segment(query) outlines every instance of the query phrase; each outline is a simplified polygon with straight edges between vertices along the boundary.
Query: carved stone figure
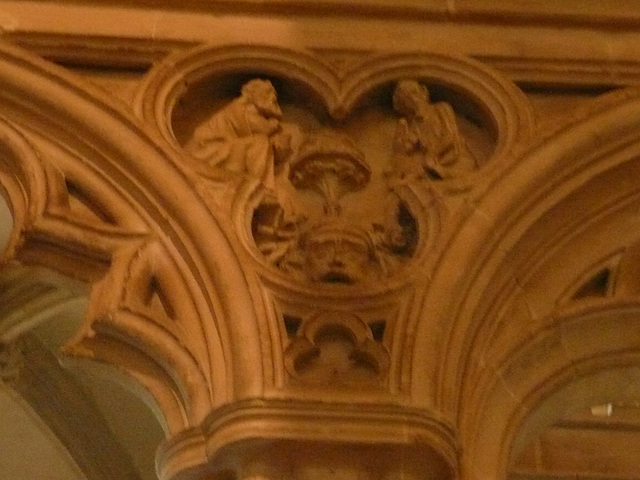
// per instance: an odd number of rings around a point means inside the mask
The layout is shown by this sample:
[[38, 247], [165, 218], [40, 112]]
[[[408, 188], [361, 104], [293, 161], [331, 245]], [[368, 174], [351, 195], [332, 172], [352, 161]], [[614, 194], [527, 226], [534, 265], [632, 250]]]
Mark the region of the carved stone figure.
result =
[[348, 193], [353, 193], [365, 188], [371, 178], [371, 170], [362, 153], [348, 137], [332, 131], [326, 130], [305, 136], [292, 160], [288, 163], [290, 184], [298, 190], [312, 190], [323, 198], [324, 215], [319, 218], [300, 214], [294, 218], [286, 213], [287, 208], [279, 198], [266, 197], [255, 211], [252, 221], [252, 234], [257, 247], [269, 262], [290, 275], [307, 281], [347, 285], [376, 281], [393, 273], [413, 255], [417, 239], [417, 229], [415, 219], [404, 204], [397, 197], [382, 199], [380, 204], [387, 204], [386, 213], [382, 214], [379, 222], [373, 223], [345, 217], [342, 212], [341, 199]]
[[414, 80], [401, 80], [396, 86], [393, 96], [393, 105], [396, 112], [402, 116], [398, 122], [393, 145], [395, 166], [400, 176], [412, 178], [425, 176], [439, 180], [453, 177], [476, 167], [475, 161], [471, 156], [459, 132], [452, 107], [446, 102], [431, 102], [427, 88]]
[[274, 171], [276, 164], [285, 161], [291, 153], [291, 135], [284, 131], [281, 124], [282, 112], [277, 100], [277, 94], [273, 86], [267, 79], [253, 79], [243, 85], [240, 96], [215, 113], [206, 123], [196, 129], [186, 148], [200, 163], [199, 172], [209, 176], [220, 171], [233, 174], [246, 174], [259, 180], [269, 189], [275, 189]]
[[352, 284], [379, 278], [381, 266], [376, 254], [375, 247], [370, 234], [363, 229], [353, 227], [346, 222], [337, 220], [321, 224], [306, 233], [301, 240], [304, 261], [303, 265], [305, 274], [309, 280], [318, 282]]

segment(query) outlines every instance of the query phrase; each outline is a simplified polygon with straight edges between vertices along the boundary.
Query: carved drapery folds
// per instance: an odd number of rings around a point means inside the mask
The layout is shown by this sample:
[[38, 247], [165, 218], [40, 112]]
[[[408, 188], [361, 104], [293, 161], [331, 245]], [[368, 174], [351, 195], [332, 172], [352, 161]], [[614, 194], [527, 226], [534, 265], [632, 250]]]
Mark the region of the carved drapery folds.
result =
[[450, 104], [443, 102], [431, 103], [428, 89], [415, 80], [401, 80], [396, 84], [393, 94], [393, 106], [399, 118], [393, 142], [393, 173], [403, 178], [420, 178], [424, 176], [436, 180], [450, 179], [461, 176], [476, 169], [478, 164], [459, 131], [454, 112]]
[[259, 181], [268, 189], [275, 189], [274, 171], [290, 152], [290, 137], [282, 131], [281, 122], [282, 112], [277, 102], [277, 92], [268, 80], [254, 79], [243, 85], [240, 96], [218, 111], [194, 132], [185, 148], [197, 160], [198, 172], [206, 176], [244, 174]]

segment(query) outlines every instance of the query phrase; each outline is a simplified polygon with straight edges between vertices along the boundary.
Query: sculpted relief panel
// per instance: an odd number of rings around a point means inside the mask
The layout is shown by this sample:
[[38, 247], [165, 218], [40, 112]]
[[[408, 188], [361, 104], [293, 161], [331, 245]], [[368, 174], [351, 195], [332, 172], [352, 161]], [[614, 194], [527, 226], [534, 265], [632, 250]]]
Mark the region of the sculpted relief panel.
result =
[[[421, 398], [429, 447], [445, 443], [433, 475], [409, 471], [411, 478], [456, 478], [457, 452], [454, 430], [444, 432], [448, 419], [435, 416], [451, 394], [432, 367], [463, 350], [446, 346], [433, 331], [455, 325], [447, 306], [464, 303], [463, 289], [429, 288], [465, 279], [465, 266], [437, 269], [469, 245], [499, 236], [491, 229], [502, 217], [481, 209], [488, 184], [512, 187], [500, 177], [518, 157], [518, 141], [528, 142], [529, 120], [515, 88], [472, 62], [434, 56], [393, 56], [368, 60], [337, 73], [306, 54], [250, 48], [219, 52], [209, 47], [185, 53], [153, 70], [139, 96], [138, 113], [159, 134], [154, 137], [137, 121], [134, 138], [150, 140], [148, 148], [137, 148], [122, 159], [98, 161], [91, 151], [77, 158], [55, 142], [38, 136], [38, 129], [1, 130], [16, 145], [16, 164], [32, 166], [19, 177], [3, 180], [13, 199], [36, 182], [34, 199], [13, 202], [16, 222], [25, 232], [26, 244], [14, 242], [23, 258], [36, 262], [42, 257], [53, 258], [47, 244], [67, 246], [60, 263], [77, 253], [73, 268], [82, 265], [93, 284], [88, 332], [72, 353], [128, 366], [158, 399], [171, 435], [192, 427], [199, 443], [207, 426], [207, 443], [219, 431], [210, 414], [220, 407], [223, 426], [227, 415], [253, 419], [256, 410], [283, 422], [280, 430], [267, 431], [277, 439], [291, 432], [291, 405], [308, 408], [300, 434], [335, 433], [333, 426], [365, 413], [365, 421], [339, 439], [343, 443], [367, 443], [366, 422], [387, 426], [388, 412], [378, 406], [398, 407], [396, 450], [404, 455], [406, 438], [426, 438], [407, 434], [406, 406]], [[599, 263], [566, 293], [566, 301], [597, 297], [608, 299], [613, 288], [613, 266]], [[115, 172], [133, 172], [144, 166], [144, 175], [126, 177], [123, 186], [154, 181], [158, 202], [147, 201], [143, 189], [115, 203], [120, 182], [108, 181]], [[20, 359], [13, 344], [0, 342], [0, 376], [12, 373]], [[491, 345], [494, 330], [502, 334], [503, 325], [489, 325], [475, 345]], [[406, 478], [407, 471], [381, 473], [371, 478]], [[317, 410], [324, 407], [338, 418], [326, 416], [318, 428]], [[308, 478], [326, 478], [325, 471], [313, 464]], [[10, 156], [0, 174], [15, 170]], [[473, 411], [473, 395], [460, 395]], [[522, 256], [528, 261], [532, 250], [523, 245]], [[524, 294], [515, 307], [530, 306]], [[112, 144], [88, 138], [87, 145]], [[209, 256], [188, 256], [199, 248]], [[131, 128], [124, 118], [112, 123]], [[92, 257], [98, 266], [79, 262]], [[524, 292], [522, 277], [514, 288]], [[309, 441], [337, 442], [333, 437]], [[193, 229], [182, 230], [193, 217]], [[343, 457], [327, 455], [334, 464]]]
[[[274, 366], [281, 369], [275, 376], [277, 386], [331, 385], [334, 390], [403, 391], [409, 374], [393, 367], [393, 349], [410, 352], [410, 339], [397, 340], [392, 333], [414, 315], [413, 295], [418, 284], [424, 284], [451, 236], [496, 167], [512, 153], [518, 140], [528, 135], [531, 121], [519, 89], [484, 67], [470, 61], [432, 55], [399, 55], [362, 58], [350, 69], [335, 69], [312, 54], [266, 47], [201, 47], [171, 57], [152, 70], [138, 95], [137, 113], [172, 146], [185, 172], [211, 211], [234, 238], [252, 278], [256, 278], [268, 321], [262, 326]], [[294, 317], [299, 324], [292, 335], [286, 322]], [[376, 338], [376, 327], [386, 332]]]
[[[375, 281], [391, 275], [414, 254], [419, 237], [417, 219], [392, 185], [394, 179], [407, 177], [407, 181], [426, 178], [426, 172], [409, 180], [408, 173], [401, 168], [395, 171], [380, 162], [380, 152], [369, 161], [350, 134], [318, 123], [309, 126], [314, 117], [302, 110], [303, 122], [292, 122], [285, 119], [274, 86], [268, 79], [254, 78], [241, 85], [239, 96], [213, 112], [206, 121], [197, 126], [184, 145], [185, 150], [194, 158], [197, 172], [205, 178], [214, 182], [245, 180], [252, 182], [260, 189], [259, 201], [251, 215], [251, 234], [257, 248], [268, 263], [297, 280], [316, 282], [347, 284]], [[353, 203], [371, 184], [381, 195], [354, 207]], [[406, 142], [420, 134], [412, 123], [412, 130], [405, 133]], [[418, 153], [424, 150], [417, 139]], [[371, 166], [372, 161], [383, 164], [376, 167]]]
[[[148, 158], [126, 157], [127, 165], [145, 164], [149, 178], [158, 178], [157, 188], [170, 187], [167, 171], [186, 184], [184, 190], [172, 189], [177, 203], [166, 209], [171, 193], [162, 192], [156, 205], [160, 233], [116, 224], [124, 215], [110, 209], [101, 181], [92, 189], [80, 181], [90, 174], [75, 175], [76, 160], [60, 171], [41, 169], [55, 201], [47, 209], [70, 233], [78, 222], [99, 227], [109, 274], [95, 284], [92, 295], [91, 329], [80, 346], [96, 358], [109, 358], [111, 346], [99, 343], [103, 338], [126, 345], [155, 376], [169, 379], [148, 386], [157, 389], [171, 434], [201, 424], [217, 406], [263, 393], [285, 399], [309, 399], [322, 388], [324, 402], [358, 401], [391, 405], [401, 394], [410, 399], [412, 335], [423, 307], [421, 292], [449, 239], [491, 179], [493, 169], [506, 160], [528, 128], [527, 115], [521, 112], [515, 89], [471, 62], [433, 56], [377, 58], [339, 74], [305, 54], [248, 48], [221, 53], [207, 46], [166, 61], [150, 73], [138, 96], [138, 113], [166, 142], [158, 142], [163, 157], [154, 164]], [[168, 233], [177, 211], [196, 220], [182, 251], [174, 255]], [[196, 238], [210, 255], [206, 260], [183, 261]], [[228, 362], [238, 364], [250, 356], [237, 370], [255, 383], [228, 380], [235, 372], [219, 373]], [[220, 272], [220, 282], [186, 276], [198, 264], [204, 273]], [[217, 324], [217, 287], [230, 313]], [[11, 365], [9, 352], [0, 350], [0, 363]], [[164, 361], [178, 374], [165, 376]], [[233, 279], [227, 274], [235, 260], [238, 264]], [[357, 432], [344, 441], [364, 441]], [[178, 224], [172, 243], [183, 235]], [[229, 256], [219, 256], [227, 240]], [[220, 224], [217, 238], [206, 238]], [[447, 435], [436, 432], [434, 442]], [[145, 139], [145, 128], [135, 135]]]
[[[437, 57], [387, 57], [371, 60], [339, 74], [310, 54], [273, 49], [201, 47], [162, 62], [147, 76], [137, 96], [136, 112], [147, 126], [114, 117], [113, 139], [86, 143], [124, 145], [128, 156], [71, 148], [22, 126], [23, 133], [7, 134], [15, 145], [26, 174], [3, 182], [12, 199], [16, 225], [29, 233], [20, 248], [21, 259], [33, 262], [57, 260], [54, 266], [93, 282], [88, 324], [108, 340], [136, 337], [130, 348], [143, 361], [170, 358], [190, 382], [153, 385], [155, 395], [167, 403], [169, 430], [177, 431], [204, 418], [212, 405], [226, 401], [226, 377], [210, 366], [219, 361], [216, 318], [210, 305], [217, 305], [214, 282], [199, 281], [182, 288], [185, 272], [200, 262], [179, 260], [192, 249], [190, 242], [176, 252], [169, 247], [185, 233], [166, 222], [176, 216], [194, 227], [188, 238], [214, 251], [215, 268], [207, 265], [202, 270], [228, 273], [237, 259], [236, 278], [251, 284], [242, 300], [225, 298], [230, 310], [229, 330], [254, 333], [250, 369], [261, 360], [279, 370], [263, 382], [269, 388], [330, 384], [338, 389], [397, 392], [408, 377], [394, 363], [394, 352], [405, 349], [393, 332], [412, 315], [413, 284], [427, 262], [434, 262], [446, 239], [448, 210], [477, 186], [476, 179], [508, 152], [518, 134], [518, 110], [500, 90], [507, 87], [473, 64]], [[144, 193], [129, 193], [108, 175], [123, 170], [121, 183], [133, 189], [142, 173], [162, 201], [146, 203]], [[93, 338], [89, 328], [73, 354], [107, 358], [113, 352]], [[90, 135], [104, 135], [104, 117], [96, 116], [95, 124], [77, 134], [81, 146]], [[158, 235], [135, 202], [141, 201], [159, 217]], [[284, 333], [287, 315], [301, 318], [296, 334]], [[84, 118], [86, 106], [78, 102], [65, 110]], [[58, 132], [66, 122], [55, 119], [41, 131]], [[67, 248], [58, 257], [46, 249], [50, 242]], [[186, 391], [184, 405], [171, 394]], [[36, 193], [21, 205], [22, 191]], [[231, 246], [222, 258], [223, 235]], [[236, 334], [244, 349], [248, 335]]]
[[[366, 216], [369, 211], [343, 213], [342, 199], [349, 194], [355, 194], [367, 187], [371, 178], [371, 170], [363, 154], [347, 136], [331, 131], [320, 131], [305, 136], [289, 166], [286, 180], [297, 192], [314, 192], [322, 206], [322, 212], [317, 207], [314, 218], [312, 210], [297, 212], [288, 194], [282, 202], [277, 200], [284, 195], [275, 193], [275, 201], [265, 198], [255, 211], [252, 221], [252, 234], [258, 248], [272, 264], [293, 277], [313, 282], [350, 284], [380, 279], [393, 273], [399, 262], [411, 256], [417, 239], [416, 220], [400, 202], [386, 199], [384, 216], [370, 223]], [[368, 204], [368, 208], [375, 209], [380, 205]], [[399, 218], [402, 210], [406, 218]]]
[[[397, 275], [437, 234], [438, 200], [450, 191], [465, 191], [473, 181], [468, 179], [485, 163], [493, 148], [490, 132], [481, 137], [482, 126], [466, 120], [467, 131], [472, 124], [475, 135], [467, 139], [459, 125], [460, 121], [449, 101], [431, 99], [427, 85], [416, 78], [385, 82], [372, 94], [367, 93], [353, 113], [340, 120], [307, 107], [291, 85], [281, 81], [283, 102], [271, 80], [256, 76], [239, 85], [239, 94], [210, 109], [201, 121], [189, 129], [176, 125], [180, 141], [199, 177], [214, 190], [230, 184], [234, 193], [243, 184], [257, 192], [247, 204], [248, 228], [252, 243], [267, 264], [296, 281], [349, 285], [375, 282]], [[196, 101], [187, 91], [184, 104], [193, 106]], [[176, 117], [183, 118], [185, 106], [176, 108]], [[215, 82], [210, 82], [209, 96], [215, 93]]]
[[[433, 472], [408, 466], [409, 471], [360, 467], [364, 478], [455, 478], [459, 451], [466, 453], [470, 441], [457, 450], [454, 418], [496, 429], [496, 422], [474, 413], [494, 378], [481, 379], [473, 360], [515, 345], [508, 325], [521, 310], [523, 319], [532, 314], [524, 276], [510, 275], [514, 256], [507, 257], [503, 285], [514, 289], [513, 298], [489, 306], [501, 315], [471, 313], [483, 322], [468, 345], [449, 307], [465, 308], [466, 267], [486, 264], [449, 260], [480, 252], [500, 251], [490, 245], [502, 216], [483, 208], [487, 185], [513, 186], [500, 177], [519, 160], [517, 141], [527, 141], [528, 118], [518, 99], [517, 90], [472, 62], [434, 56], [395, 56], [366, 60], [338, 72], [305, 54], [252, 48], [220, 51], [207, 47], [182, 54], [151, 72], [139, 96], [139, 112], [146, 125], [123, 116], [107, 124], [97, 116], [94, 136], [82, 128], [69, 147], [41, 135], [56, 125], [81, 125], [55, 116], [46, 128], [13, 124], [1, 128], [6, 143], [0, 170], [22, 238], [11, 245], [28, 262], [53, 261], [93, 283], [87, 329], [69, 352], [127, 367], [156, 398], [176, 443], [186, 439], [215, 453], [218, 432], [246, 413], [248, 428], [232, 428], [245, 434], [257, 415], [271, 415], [281, 426], [253, 434], [281, 440], [297, 428], [299, 437], [325, 432], [326, 438], [306, 438], [311, 452], [316, 444], [336, 446], [326, 457], [331, 467], [355, 455], [341, 447], [369, 442], [367, 422], [388, 432], [390, 413], [398, 435], [386, 442], [395, 445], [398, 458], [406, 459], [406, 442], [419, 438], [434, 451]], [[580, 299], [611, 301], [617, 286], [635, 287], [633, 275], [616, 277], [617, 264], [596, 262], [561, 298], [568, 304]], [[21, 361], [19, 345], [0, 339], [0, 376], [14, 375]], [[327, 467], [299, 462], [290, 478], [325, 478], [334, 472]], [[113, 160], [114, 150], [92, 151], [105, 144], [124, 148], [131, 138], [149, 142]], [[420, 401], [425, 428], [406, 434], [416, 423], [405, 408]], [[336, 440], [332, 435], [354, 417], [365, 420]], [[525, 170], [513, 189], [535, 194]], [[479, 354], [460, 359], [461, 370], [455, 357], [472, 343]], [[221, 436], [220, 451], [235, 442], [240, 450], [244, 440]], [[304, 423], [293, 425], [292, 407], [304, 409]], [[522, 264], [530, 262], [532, 249], [522, 241]], [[76, 98], [78, 120], [85, 119], [87, 107]], [[517, 372], [534, 375], [515, 362], [503, 363]], [[550, 357], [558, 343], [548, 342], [541, 351]], [[379, 451], [365, 451], [359, 457], [373, 460]], [[457, 399], [464, 399], [463, 415], [457, 415]], [[484, 459], [483, 442], [478, 442], [477, 458]], [[489, 294], [505, 291], [497, 281]], [[62, 246], [60, 253], [47, 250], [50, 245]], [[425, 458], [420, 449], [409, 458]], [[216, 462], [213, 456], [197, 462]]]

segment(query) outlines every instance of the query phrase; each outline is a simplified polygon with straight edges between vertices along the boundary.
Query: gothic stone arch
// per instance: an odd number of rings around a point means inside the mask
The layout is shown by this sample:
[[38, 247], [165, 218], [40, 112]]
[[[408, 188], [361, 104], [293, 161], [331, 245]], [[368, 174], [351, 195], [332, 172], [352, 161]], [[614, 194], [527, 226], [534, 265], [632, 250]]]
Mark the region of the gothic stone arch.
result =
[[[2, 46], [3, 184], [12, 208], [15, 225], [8, 256], [24, 262], [47, 266], [92, 283], [93, 288], [86, 326], [71, 349], [74, 353], [122, 365], [135, 377], [139, 377], [158, 403], [172, 434], [199, 423], [213, 406], [228, 402], [231, 398], [259, 394], [261, 379], [257, 322], [225, 321], [221, 318], [254, 318], [249, 287], [237, 257], [222, 227], [194, 195], [183, 173], [169, 151], [151, 137], [139, 121], [111, 105], [111, 100], [98, 90], [79, 83], [62, 70], [10, 47]], [[229, 330], [243, 328], [240, 360], [231, 362], [233, 348]], [[198, 243], [203, 239], [214, 240], [203, 251]]]
[[[555, 417], [547, 412], [572, 394], [571, 380], [596, 385], [602, 376], [637, 367], [637, 233], [628, 227], [636, 217], [638, 153], [639, 100], [635, 91], [606, 95], [566, 123], [545, 130], [536, 125], [528, 100], [514, 83], [478, 61], [432, 53], [372, 54], [349, 66], [331, 64], [312, 52], [264, 46], [200, 46], [169, 55], [145, 75], [132, 110], [63, 70], [7, 45], [0, 47], [0, 182], [12, 210], [14, 225], [3, 267], [19, 273], [25, 265], [46, 266], [90, 285], [86, 321], [65, 353], [116, 366], [135, 378], [155, 402], [168, 436], [156, 458], [160, 479], [249, 478], [433, 478], [472, 480], [504, 478], [522, 445]], [[30, 317], [0, 325], [2, 346], [28, 329]], [[53, 306], [70, 299], [55, 288], [49, 299]], [[252, 95], [268, 97], [263, 106]]]

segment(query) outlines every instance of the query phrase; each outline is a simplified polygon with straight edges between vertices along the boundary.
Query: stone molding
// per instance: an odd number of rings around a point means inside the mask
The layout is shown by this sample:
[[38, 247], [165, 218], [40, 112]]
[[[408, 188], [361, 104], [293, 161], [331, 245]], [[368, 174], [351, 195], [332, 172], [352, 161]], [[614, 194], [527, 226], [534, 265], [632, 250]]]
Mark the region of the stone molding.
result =
[[[455, 262], [436, 275], [424, 300], [432, 315], [463, 319], [465, 334], [451, 322], [444, 352], [469, 352], [462, 361], [458, 354], [447, 356], [438, 378], [454, 380], [450, 387], [440, 382], [440, 405], [449, 405], [453, 397], [461, 400], [461, 426], [467, 414], [474, 418], [482, 411], [471, 392], [483, 390], [476, 381], [482, 378], [494, 378], [499, 394], [486, 404], [486, 410], [505, 411], [513, 409], [526, 416], [528, 401], [510, 385], [505, 385], [504, 372], [513, 356], [525, 355], [523, 362], [530, 362], [530, 357], [518, 352], [536, 336], [556, 331], [558, 342], [537, 358], [535, 369], [545, 380], [552, 377], [550, 370], [565, 370], [567, 377], [550, 381], [549, 390], [538, 391], [539, 385], [528, 391], [538, 400], [571, 379], [584, 361], [585, 369], [607, 369], [607, 354], [596, 353], [595, 345], [580, 358], [566, 357], [566, 324], [563, 309], [554, 301], [580, 305], [586, 310], [602, 308], [603, 315], [614, 317], [619, 313], [615, 302], [628, 303], [632, 309], [638, 308], [635, 287], [625, 288], [628, 280], [619, 280], [620, 291], [602, 289], [598, 297], [572, 297], [582, 285], [591, 281], [593, 275], [628, 253], [634, 258], [636, 238], [628, 226], [634, 215], [638, 194], [636, 187], [623, 179], [637, 168], [638, 138], [636, 128], [638, 117], [637, 91], [621, 95], [612, 95], [593, 107], [591, 115], [578, 116], [576, 123], [558, 130], [531, 147], [479, 203], [475, 214], [458, 233], [447, 254]], [[482, 447], [476, 455], [468, 451], [470, 457], [482, 458], [462, 468], [470, 470], [463, 475], [503, 475], [507, 468], [505, 452], [492, 452]], [[460, 303], [441, 311], [442, 300], [433, 295], [441, 288], [456, 289], [451, 276], [439, 274], [468, 266], [472, 256], [478, 262], [477, 277], [471, 273], [458, 281]], [[617, 365], [616, 355], [620, 354], [622, 364], [631, 365], [638, 361], [632, 345], [623, 345], [632, 333], [628, 331], [611, 343], [611, 363]], [[425, 349], [434, 350], [434, 342], [420, 343], [431, 336], [420, 322], [414, 358], [420, 358]], [[414, 369], [413, 387], [419, 385], [424, 372]], [[592, 265], [581, 272], [571, 269], [575, 257], [576, 264]], [[497, 425], [497, 417], [486, 415], [487, 424]], [[483, 427], [475, 425], [460, 430], [479, 432]], [[458, 391], [452, 384], [467, 385]], [[501, 208], [508, 206], [512, 216]], [[475, 242], [481, 238], [482, 247]]]
[[[361, 461], [371, 460], [368, 449], [382, 448], [390, 455], [398, 448], [408, 464], [423, 464], [419, 457], [438, 458], [440, 474], [447, 478], [455, 478], [459, 453], [453, 431], [446, 421], [435, 413], [392, 405], [350, 404], [331, 405], [318, 402], [300, 402], [284, 400], [253, 399], [234, 403], [215, 412], [197, 429], [181, 434], [163, 446], [158, 456], [158, 469], [162, 478], [172, 479], [189, 478], [205, 464], [219, 466], [207, 472], [215, 478], [229, 469], [242, 476], [242, 465], [274, 461], [284, 455], [290, 462], [314, 460], [292, 452], [284, 453], [292, 448], [288, 442], [293, 442], [298, 453], [307, 448], [338, 448], [342, 459], [350, 458], [366, 476], [366, 466]], [[273, 445], [268, 454], [260, 453], [261, 445]], [[278, 464], [280, 474], [287, 470]], [[420, 478], [428, 472], [422, 471]]]
[[[213, 1], [193, 0], [182, 2], [163, 0], [137, 0], [129, 2], [129, 6], [165, 8], [169, 9], [178, 7], [187, 11], [209, 11], [229, 13], [249, 13], [275, 14], [279, 13], [317, 15], [338, 15], [353, 14], [390, 19], [397, 18], [426, 19], [439, 21], [476, 22], [496, 22], [506, 24], [550, 24], [554, 25], [607, 26], [621, 28], [633, 28], [640, 17], [640, 11], [636, 5], [622, 0], [615, 0], [600, 4], [585, 4], [579, 0], [567, 1], [560, 5], [552, 2], [538, 2], [533, 5], [529, 5], [513, 0], [483, 5], [469, 0], [459, 0], [452, 2], [445, 0], [432, 0], [418, 3], [411, 0], [358, 0], [336, 1], [305, 0], [301, 1], [287, 0], [269, 0], [265, 1], [251, 0], [217, 0]], [[117, 0], [76, 2], [80, 4], [119, 5]]]
[[[516, 83], [538, 87], [587, 88], [623, 87], [640, 85], [640, 61], [633, 58], [599, 58], [595, 55], [567, 58], [551, 52], [538, 52], [528, 55], [500, 52], [479, 52], [471, 52], [470, 56], [485, 65], [490, 67]], [[188, 50], [199, 45], [198, 41], [188, 41], [117, 37], [102, 37], [48, 33], [26, 32], [5, 34], [11, 42], [54, 62], [64, 65], [91, 65], [95, 67], [118, 68], [144, 71], [171, 54]], [[313, 46], [311, 50], [315, 51], [330, 63], [340, 64], [345, 61], [354, 62], [377, 51], [375, 47], [367, 48], [326, 48]]]
[[[199, 200], [186, 201], [191, 191], [182, 172], [171, 163], [171, 154], [149, 136], [137, 120], [117, 107], [106, 94], [81, 84], [65, 71], [4, 45], [1, 53], [3, 117], [13, 125], [6, 128], [3, 146], [11, 153], [2, 159], [10, 165], [3, 172], [3, 182], [15, 215], [16, 227], [8, 252], [24, 262], [42, 264], [83, 280], [102, 279], [95, 284], [94, 297], [102, 302], [102, 307], [92, 303], [89, 319], [98, 319], [99, 331], [87, 324], [73, 349], [76, 353], [107, 361], [127, 363], [127, 371], [140, 381], [166, 408], [164, 412], [170, 431], [176, 432], [203, 417], [215, 403], [224, 403], [233, 395], [243, 396], [242, 390], [260, 391], [260, 382], [253, 363], [244, 374], [242, 364], [253, 356], [244, 351], [254, 334], [257, 322], [229, 323], [228, 328], [248, 328], [242, 335], [242, 354], [232, 367], [225, 359], [234, 348], [219, 339], [229, 333], [213, 317], [227, 316], [250, 319], [255, 315], [249, 300], [230, 303], [231, 297], [220, 298], [213, 285], [220, 283], [212, 278], [224, 272], [225, 282], [230, 280], [234, 270], [238, 276], [233, 284], [234, 300], [250, 294], [235, 255], [214, 217], [198, 218]], [[128, 321], [122, 323], [115, 314], [123, 302], [114, 300], [113, 295], [126, 301], [130, 274], [129, 263], [146, 251], [153, 251], [155, 265], [160, 260], [182, 272], [171, 278], [194, 297], [190, 312], [176, 312], [176, 317], [205, 316], [206, 341], [183, 330], [165, 332], [159, 342], [144, 337], [155, 320], [141, 329]], [[199, 391], [197, 401], [185, 392], [186, 398], [172, 386], [172, 360], [163, 355], [154, 359], [148, 348], [150, 344], [186, 356], [192, 338], [206, 349], [203, 369], [216, 362], [216, 379]], [[217, 237], [220, 241], [201, 250], [198, 241]], [[166, 220], [182, 216], [191, 224], [179, 226]], [[103, 299], [98, 292], [101, 285], [113, 288]], [[171, 201], [157, 199], [175, 188]], [[149, 270], [137, 269], [154, 285]], [[146, 175], [155, 180], [150, 184], [140, 179]], [[122, 315], [129, 320], [133, 318], [125, 307]], [[185, 235], [191, 229], [208, 233]], [[210, 255], [218, 259], [212, 263], [203, 259]], [[194, 275], [185, 273], [190, 267], [199, 272]], [[142, 248], [145, 244], [157, 245], [150, 250]], [[237, 374], [240, 385], [229, 379]], [[259, 357], [260, 346], [256, 345], [253, 351]], [[105, 276], [112, 261], [115, 267]]]
[[[170, 438], [157, 459], [163, 480], [207, 475], [229, 455], [247, 459], [262, 453], [256, 445], [263, 439], [282, 451], [292, 442], [329, 447], [328, 459], [339, 461], [339, 445], [355, 444], [365, 460], [379, 447], [430, 453], [448, 478], [476, 479], [504, 476], [520, 431], [531, 413], [578, 374], [591, 375], [597, 370], [637, 364], [637, 339], [631, 318], [637, 313], [637, 235], [626, 227], [634, 218], [638, 176], [640, 103], [636, 90], [605, 96], [565, 124], [538, 131], [526, 97], [512, 82], [476, 60], [434, 53], [367, 54], [350, 70], [315, 53], [268, 46], [200, 46], [164, 57], [144, 78], [133, 113], [104, 93], [76, 80], [72, 74], [4, 44], [0, 48], [0, 150], [0, 180], [12, 206], [15, 227], [5, 259], [48, 266], [92, 284], [87, 323], [66, 353], [119, 366], [150, 391], [164, 417]], [[469, 103], [494, 144], [485, 164], [462, 179], [403, 179], [395, 190], [415, 218], [421, 238], [409, 268], [389, 280], [341, 285], [294, 281], [266, 262], [251, 237], [251, 216], [265, 198], [267, 187], [255, 179], [213, 183], [202, 180], [172, 123], [178, 104], [194, 85], [222, 92], [220, 78], [240, 83], [253, 76], [265, 76], [302, 99], [329, 124], [342, 126], [359, 106], [385, 104], [392, 125], [399, 121], [388, 104], [393, 84], [407, 78], [440, 90], [453, 111]], [[296, 364], [322, 350], [312, 345], [327, 332], [333, 356], [352, 366], [359, 357], [377, 377], [362, 383], [344, 381], [344, 370], [336, 369], [327, 381], [305, 382]], [[601, 344], [597, 324], [604, 317], [617, 326]], [[552, 287], [558, 290], [537, 303], [528, 296]], [[600, 286], [598, 275], [609, 270], [616, 284]], [[540, 355], [539, 371], [531, 372], [528, 357]], [[608, 241], [600, 232], [619, 232], [615, 241]], [[336, 353], [346, 342], [353, 351]]]
[[[476, 385], [476, 391], [487, 392], [483, 401], [474, 396], [470, 400], [474, 406], [472, 415], [478, 423], [472, 427], [460, 425], [461, 428], [477, 432], [478, 438], [502, 438], [500, 445], [493, 444], [489, 449], [485, 440], [480, 440], [474, 445], [485, 445], [476, 452], [475, 448], [467, 452], [465, 468], [480, 478], [489, 471], [505, 477], [509, 465], [525, 442], [561, 418], [571, 408], [588, 408], [616, 395], [637, 395], [631, 383], [627, 391], [616, 393], [617, 383], [606, 382], [606, 371], [628, 369], [627, 378], [634, 376], [640, 358], [637, 348], [639, 337], [635, 326], [639, 303], [634, 300], [618, 300], [575, 306], [554, 314], [554, 324], [531, 338], [520, 349], [516, 348], [505, 365], [495, 366], [491, 378], [492, 387], [486, 388]], [[570, 395], [562, 396], [561, 391], [574, 389]]]

